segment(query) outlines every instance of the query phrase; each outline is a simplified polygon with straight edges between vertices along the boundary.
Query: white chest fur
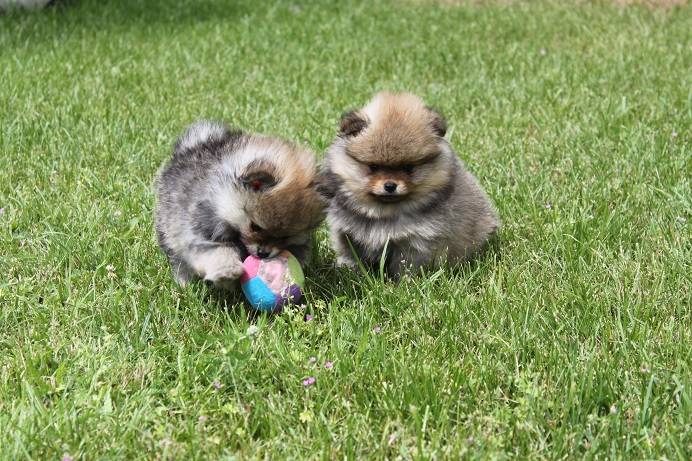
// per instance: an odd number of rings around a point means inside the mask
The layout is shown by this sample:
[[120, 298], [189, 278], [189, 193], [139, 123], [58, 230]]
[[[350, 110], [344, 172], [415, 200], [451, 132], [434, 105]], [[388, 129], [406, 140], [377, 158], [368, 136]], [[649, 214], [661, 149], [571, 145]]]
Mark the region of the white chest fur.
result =
[[331, 228], [340, 230], [355, 239], [363, 246], [372, 251], [380, 251], [387, 242], [395, 243], [422, 251], [426, 250], [433, 246], [435, 241], [440, 239], [444, 233], [444, 227], [441, 218], [426, 218], [404, 215], [384, 220], [366, 219], [353, 216], [338, 209], [329, 211], [327, 219]]

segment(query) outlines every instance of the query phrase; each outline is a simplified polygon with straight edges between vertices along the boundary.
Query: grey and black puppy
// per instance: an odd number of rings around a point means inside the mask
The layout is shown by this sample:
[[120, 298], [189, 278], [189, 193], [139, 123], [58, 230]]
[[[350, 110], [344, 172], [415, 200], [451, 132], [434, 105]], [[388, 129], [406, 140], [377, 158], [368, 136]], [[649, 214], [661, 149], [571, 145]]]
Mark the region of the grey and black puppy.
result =
[[338, 135], [328, 150], [322, 170], [319, 189], [328, 199], [327, 219], [339, 265], [354, 266], [353, 250], [366, 266], [377, 267], [387, 244], [386, 270], [389, 275], [397, 277], [407, 270], [436, 264], [446, 259], [452, 262], [466, 260], [481, 250], [500, 226], [500, 220], [489, 199], [476, 179], [466, 168], [445, 138], [446, 122], [442, 116], [425, 105], [419, 97], [411, 94], [378, 93], [364, 108], [343, 114]]
[[243, 274], [242, 262], [249, 253], [263, 258], [271, 256], [286, 248], [304, 263], [310, 252], [312, 232], [323, 219], [324, 203], [314, 187], [316, 169], [314, 153], [280, 139], [229, 129], [221, 124], [203, 121], [190, 126], [176, 143], [172, 158], [163, 168], [156, 181], [158, 197], [155, 220], [159, 245], [168, 257], [176, 280], [183, 285], [197, 277], [225, 287]]

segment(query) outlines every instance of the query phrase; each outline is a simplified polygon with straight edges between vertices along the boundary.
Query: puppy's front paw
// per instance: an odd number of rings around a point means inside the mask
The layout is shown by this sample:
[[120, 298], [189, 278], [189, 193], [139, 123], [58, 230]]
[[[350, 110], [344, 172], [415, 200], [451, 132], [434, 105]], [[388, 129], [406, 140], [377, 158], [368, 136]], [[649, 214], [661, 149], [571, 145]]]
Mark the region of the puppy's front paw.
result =
[[207, 270], [204, 277], [204, 280], [212, 282], [217, 285], [224, 285], [224, 282], [235, 280], [241, 277], [244, 271], [242, 263], [238, 258], [230, 258], [220, 262]]
[[358, 268], [358, 263], [357, 265], [356, 261], [351, 258], [342, 256], [338, 256], [337, 259], [336, 263], [336, 267], [341, 268], [345, 268], [354, 270]]

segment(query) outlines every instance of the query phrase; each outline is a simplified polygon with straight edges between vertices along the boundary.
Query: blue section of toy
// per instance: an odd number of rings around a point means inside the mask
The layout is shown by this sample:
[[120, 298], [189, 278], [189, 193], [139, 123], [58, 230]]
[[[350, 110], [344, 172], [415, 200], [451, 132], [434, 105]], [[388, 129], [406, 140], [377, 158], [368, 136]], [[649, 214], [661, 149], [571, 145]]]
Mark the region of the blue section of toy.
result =
[[277, 297], [263, 281], [260, 277], [255, 277], [241, 285], [243, 291], [249, 303], [256, 309], [267, 311], [273, 311], [277, 304]]

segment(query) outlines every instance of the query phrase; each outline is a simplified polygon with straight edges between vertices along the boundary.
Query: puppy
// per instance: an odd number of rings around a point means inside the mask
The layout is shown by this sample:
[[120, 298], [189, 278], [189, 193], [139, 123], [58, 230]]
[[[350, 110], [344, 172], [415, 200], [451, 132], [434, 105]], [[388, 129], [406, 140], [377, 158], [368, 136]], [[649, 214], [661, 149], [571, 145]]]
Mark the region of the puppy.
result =
[[386, 245], [385, 263], [386, 272], [397, 279], [405, 270], [434, 265], [444, 259], [454, 262], [466, 260], [482, 249], [499, 227], [500, 221], [490, 201], [474, 176], [469, 172], [445, 139], [446, 123], [442, 116], [425, 105], [419, 97], [411, 94], [379, 93], [362, 109], [342, 115], [338, 136], [328, 150], [321, 174], [319, 189], [328, 200], [327, 219], [339, 265], [356, 266], [353, 252], [365, 266], [378, 267]]
[[289, 249], [303, 264], [310, 253], [312, 232], [323, 219], [323, 201], [313, 186], [316, 169], [314, 155], [309, 151], [279, 139], [229, 129], [218, 123], [202, 121], [190, 126], [176, 143], [172, 158], [163, 168], [156, 181], [158, 199], [155, 215], [158, 243], [169, 259], [176, 280], [181, 286], [194, 279], [203, 279], [225, 288], [230, 288], [243, 272], [242, 262], [249, 253], [263, 258], [273, 256], [283, 249]]

